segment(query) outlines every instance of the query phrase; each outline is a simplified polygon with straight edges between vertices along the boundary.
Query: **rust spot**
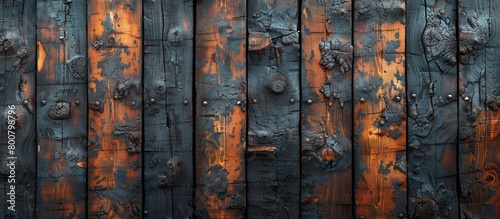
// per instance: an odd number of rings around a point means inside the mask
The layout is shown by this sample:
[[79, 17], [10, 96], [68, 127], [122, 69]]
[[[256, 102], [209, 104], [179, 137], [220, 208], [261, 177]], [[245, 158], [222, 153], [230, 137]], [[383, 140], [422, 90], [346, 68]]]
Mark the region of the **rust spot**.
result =
[[248, 42], [249, 40], [249, 50], [251, 51], [255, 51], [263, 49], [269, 46], [270, 44], [270, 39], [265, 34], [261, 33], [251, 33], [250, 32]]
[[87, 168], [87, 162], [83, 161], [82, 162], [78, 162], [77, 165], [78, 167], [83, 168]]
[[37, 43], [38, 53], [37, 66], [37, 72], [40, 72], [43, 68], [44, 62], [46, 57], [46, 53], [42, 44], [39, 40]]
[[324, 149], [321, 153], [321, 155], [324, 160], [331, 161], [335, 159], [336, 157], [335, 152], [331, 149], [327, 148], [329, 149]]
[[317, 203], [319, 202], [319, 198], [315, 197], [305, 197], [307, 198], [302, 198], [301, 200], [301, 204]]
[[274, 153], [275, 149], [276, 151], [276, 146], [272, 145], [249, 145], [248, 150], [249, 152], [256, 153]]

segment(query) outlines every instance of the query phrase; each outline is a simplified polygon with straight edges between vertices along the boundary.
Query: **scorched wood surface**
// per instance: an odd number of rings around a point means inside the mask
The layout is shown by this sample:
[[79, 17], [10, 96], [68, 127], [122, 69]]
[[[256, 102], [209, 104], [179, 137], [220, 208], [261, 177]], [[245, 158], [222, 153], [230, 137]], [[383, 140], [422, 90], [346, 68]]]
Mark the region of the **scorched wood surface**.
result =
[[83, 0], [0, 0], [0, 181], [1, 217], [9, 218], [354, 218], [500, 218], [500, 34], [500, 2], [496, 0]]

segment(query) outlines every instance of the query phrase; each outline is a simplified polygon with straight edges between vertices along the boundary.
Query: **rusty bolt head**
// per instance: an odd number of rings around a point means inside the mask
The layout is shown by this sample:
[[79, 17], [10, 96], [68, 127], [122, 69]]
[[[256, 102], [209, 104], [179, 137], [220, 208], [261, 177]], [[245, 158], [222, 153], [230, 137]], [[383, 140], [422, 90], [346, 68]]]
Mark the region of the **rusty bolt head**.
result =
[[255, 104], [257, 103], [257, 100], [256, 99], [252, 99], [252, 103]]
[[184, 101], [183, 102], [184, 105], [188, 105], [188, 101], [186, 100]]
[[366, 101], [365, 98], [361, 98], [360, 97], [359, 102], [364, 103]]
[[95, 101], [94, 104], [95, 106], [99, 106], [100, 104], [100, 102], [99, 101]]
[[151, 104], [155, 103], [155, 99], [153, 98], [151, 98], [150, 101], [150, 103], [153, 103]]
[[42, 100], [41, 103], [43, 105], [47, 104], [46, 103], [46, 100]]
[[203, 101], [202, 103], [205, 107], [206, 105], [207, 107], [208, 103], [207, 101]]
[[308, 101], [307, 99], [307, 104], [312, 104], [313, 101], [309, 99]]
[[466, 96], [467, 97], [464, 97], [465, 102], [466, 101], [469, 101], [470, 99], [470, 98]]
[[24, 102], [24, 105], [28, 105], [29, 103], [29, 101], [28, 100], [24, 100], [23, 104]]
[[453, 97], [453, 95], [452, 94], [448, 94], [447, 97], [448, 99], [452, 99]]
[[414, 93], [412, 94], [411, 95], [412, 98], [416, 98], [418, 96]]
[[241, 105], [242, 104], [241, 101], [237, 101], [236, 103], [237, 105]]
[[295, 101], [292, 97], [289, 101], [289, 103], [293, 104], [294, 102], [295, 104]]
[[385, 120], [380, 120], [379, 123], [382, 127], [385, 123]]

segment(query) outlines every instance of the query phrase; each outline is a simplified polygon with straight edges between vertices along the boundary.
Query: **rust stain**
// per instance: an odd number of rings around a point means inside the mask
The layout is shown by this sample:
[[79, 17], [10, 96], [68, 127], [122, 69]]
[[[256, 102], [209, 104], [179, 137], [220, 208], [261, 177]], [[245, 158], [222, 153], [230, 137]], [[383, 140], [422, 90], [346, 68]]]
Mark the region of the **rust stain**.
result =
[[37, 72], [39, 73], [43, 68], [46, 57], [46, 53], [42, 43], [39, 41], [37, 41], [38, 56], [37, 65]]

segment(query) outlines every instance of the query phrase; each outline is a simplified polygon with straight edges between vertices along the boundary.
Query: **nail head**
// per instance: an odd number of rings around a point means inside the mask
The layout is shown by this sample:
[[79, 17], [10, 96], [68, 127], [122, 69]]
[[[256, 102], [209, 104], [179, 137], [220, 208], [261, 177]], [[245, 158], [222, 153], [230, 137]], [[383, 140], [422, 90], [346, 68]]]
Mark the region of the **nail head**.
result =
[[97, 100], [94, 104], [94, 105], [99, 106], [100, 104], [99, 100], [98, 102]]
[[365, 98], [361, 98], [360, 97], [359, 102], [364, 103], [365, 102]]
[[452, 99], [453, 97], [453, 95], [452, 94], [448, 94], [447, 97], [448, 99]]
[[24, 105], [28, 105], [29, 104], [28, 100], [24, 100], [23, 104], [24, 102]]
[[289, 103], [293, 104], [295, 101], [293, 98], [289, 100]]
[[155, 99], [151, 98], [150, 101], [151, 103], [155, 103]]
[[207, 101], [203, 101], [202, 103], [204, 106], [208, 105], [208, 102]]
[[184, 100], [186, 101], [183, 101], [183, 104], [186, 105], [188, 104], [188, 101]]
[[241, 101], [237, 101], [236, 105], [237, 103], [237, 105], [241, 105]]
[[466, 96], [467, 97], [464, 97], [465, 102], [466, 101], [469, 101], [470, 99], [470, 98]]
[[418, 96], [414, 93], [412, 94], [411, 95], [412, 98], [416, 98]]
[[254, 98], [252, 101], [253, 104], [256, 104], [257, 102], [256, 98], [255, 100]]
[[41, 103], [43, 105], [47, 104], [46, 103], [46, 100], [42, 100]]
[[307, 99], [307, 104], [312, 104], [313, 101], [309, 99], [308, 101]]

